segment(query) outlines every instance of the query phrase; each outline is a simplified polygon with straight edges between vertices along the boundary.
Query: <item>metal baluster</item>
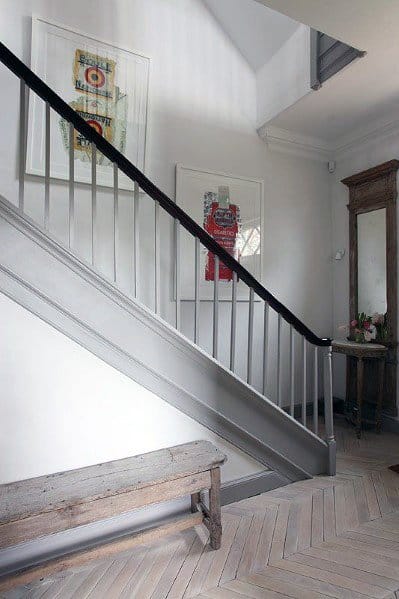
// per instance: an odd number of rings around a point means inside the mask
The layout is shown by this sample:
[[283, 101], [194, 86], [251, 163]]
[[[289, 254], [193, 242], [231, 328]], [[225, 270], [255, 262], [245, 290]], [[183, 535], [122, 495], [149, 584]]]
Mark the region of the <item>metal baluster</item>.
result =
[[119, 202], [118, 167], [115, 162], [113, 166], [114, 172], [113, 184], [114, 188], [114, 199], [113, 226], [114, 255], [113, 274], [114, 281], [117, 282], [118, 278], [119, 247]]
[[134, 297], [139, 298], [140, 273], [140, 254], [139, 249], [140, 221], [139, 223], [140, 215], [139, 206], [140, 200], [140, 190], [139, 185], [135, 180], [134, 185], [134, 197], [133, 199], [134, 203], [133, 207], [134, 217], [134, 237], [133, 241], [134, 245], [133, 256], [134, 263], [133, 268], [134, 277], [133, 284], [133, 289]]
[[280, 314], [278, 314], [278, 322], [277, 345], [277, 405], [281, 408], [282, 398], [282, 391], [281, 370], [281, 345], [282, 323], [282, 318]]
[[295, 343], [294, 330], [292, 324], [290, 327], [290, 415], [294, 418], [295, 408]]
[[69, 125], [69, 214], [68, 218], [69, 222], [69, 247], [72, 248], [74, 247], [75, 239], [75, 213], [74, 190], [74, 127], [71, 122]]
[[250, 287], [249, 294], [249, 302], [248, 325], [248, 339], [247, 362], [247, 380], [248, 384], [252, 384], [252, 370], [253, 348], [253, 332], [254, 310], [254, 290]]
[[236, 328], [237, 306], [237, 276], [236, 272], [233, 272], [232, 285], [232, 291], [231, 314], [231, 328], [230, 351], [230, 369], [233, 373], [235, 369], [235, 358], [236, 336]]
[[216, 360], [218, 356], [218, 335], [219, 313], [219, 257], [215, 255], [214, 258], [214, 286], [213, 309], [213, 356]]
[[154, 274], [155, 296], [155, 313], [160, 315], [160, 278], [161, 280], [160, 271], [160, 220], [159, 211], [160, 209], [158, 201], [155, 201], [154, 213], [155, 225], [154, 238], [155, 236], [155, 270]]
[[303, 337], [303, 386], [302, 409], [302, 424], [306, 427], [306, 416], [307, 384], [307, 362], [306, 339], [307, 338]]
[[195, 293], [194, 316], [194, 341], [197, 345], [199, 342], [199, 329], [200, 307], [200, 242], [198, 238], [195, 238]]
[[318, 347], [314, 345], [314, 390], [313, 413], [313, 432], [318, 436]]
[[46, 101], [45, 108], [45, 174], [44, 179], [45, 189], [44, 212], [44, 227], [47, 231], [49, 228], [50, 206], [50, 105]]
[[19, 172], [19, 187], [18, 202], [19, 208], [22, 212], [24, 209], [24, 192], [25, 172], [26, 150], [26, 86], [24, 81], [22, 78], [20, 81], [20, 127], [19, 134], [20, 132], [19, 145], [19, 155], [20, 155], [18, 168]]
[[264, 323], [263, 346], [263, 385], [262, 390], [264, 396], [267, 392], [268, 372], [268, 341], [269, 319], [269, 305], [266, 301], [264, 304]]
[[329, 346], [324, 356], [324, 404], [325, 420], [326, 440], [328, 447], [329, 455], [328, 474], [332, 476], [336, 475], [336, 444], [334, 435], [333, 414], [332, 383], [332, 366], [331, 362], [332, 350], [331, 346]]
[[175, 284], [176, 306], [176, 329], [180, 331], [181, 321], [181, 308], [180, 285], [180, 228], [179, 230], [180, 224], [178, 220], [179, 219], [175, 219]]
[[96, 175], [96, 162], [97, 150], [95, 144], [92, 144], [92, 160], [91, 164], [92, 184], [92, 195], [91, 193], [92, 211], [91, 236], [92, 242], [92, 264], [95, 265], [96, 261], [97, 237], [97, 210]]

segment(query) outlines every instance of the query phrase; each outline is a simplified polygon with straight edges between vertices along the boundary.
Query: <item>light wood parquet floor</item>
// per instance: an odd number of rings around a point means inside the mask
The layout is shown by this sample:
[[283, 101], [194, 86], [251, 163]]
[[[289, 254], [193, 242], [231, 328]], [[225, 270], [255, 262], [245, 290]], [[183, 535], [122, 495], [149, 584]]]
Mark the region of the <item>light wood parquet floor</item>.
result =
[[210, 551], [204, 527], [182, 533], [159, 544], [138, 548], [111, 560], [94, 563], [6, 593], [3, 599], [150, 599], [175, 599], [196, 597], [200, 599], [282, 599], [287, 597], [304, 599], [335, 598], [399, 598], [399, 476], [386, 468], [399, 462], [399, 436], [387, 433], [380, 435], [366, 431], [360, 441], [356, 439], [353, 430], [343, 422], [337, 425], [338, 464], [336, 477], [320, 477], [300, 482], [227, 506], [223, 510], [223, 547], [217, 552]]

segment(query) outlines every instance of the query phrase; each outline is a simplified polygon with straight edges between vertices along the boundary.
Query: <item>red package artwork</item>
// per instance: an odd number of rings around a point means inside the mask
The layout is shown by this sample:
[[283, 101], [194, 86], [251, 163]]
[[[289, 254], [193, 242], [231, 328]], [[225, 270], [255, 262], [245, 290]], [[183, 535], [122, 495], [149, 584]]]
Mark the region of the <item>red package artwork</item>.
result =
[[[228, 253], [238, 260], [237, 239], [239, 231], [239, 210], [238, 206], [228, 202], [212, 201], [206, 207], [204, 217], [204, 228]], [[215, 277], [215, 260], [213, 252], [208, 252], [206, 261], [205, 272], [205, 281], [213, 281]], [[222, 263], [219, 263], [219, 280], [231, 281], [233, 277], [232, 271]], [[211, 196], [217, 197], [215, 193]]]

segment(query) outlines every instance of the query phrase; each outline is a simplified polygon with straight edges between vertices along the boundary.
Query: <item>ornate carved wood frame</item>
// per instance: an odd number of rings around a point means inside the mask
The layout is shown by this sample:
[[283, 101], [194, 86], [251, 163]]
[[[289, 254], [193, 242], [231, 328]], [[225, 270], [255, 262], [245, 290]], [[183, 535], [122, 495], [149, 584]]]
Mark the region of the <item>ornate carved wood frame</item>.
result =
[[348, 207], [349, 213], [350, 275], [350, 296], [349, 300], [350, 314], [350, 320], [354, 319], [358, 311], [358, 254], [357, 231], [357, 215], [363, 213], [379, 209], [386, 208], [387, 296], [387, 306], [388, 338], [386, 344], [389, 350], [387, 373], [387, 384], [384, 407], [390, 414], [396, 414], [396, 357], [397, 335], [397, 220], [396, 208], [397, 188], [397, 172], [399, 168], [399, 160], [392, 160], [344, 179], [342, 181], [349, 189], [349, 202]]

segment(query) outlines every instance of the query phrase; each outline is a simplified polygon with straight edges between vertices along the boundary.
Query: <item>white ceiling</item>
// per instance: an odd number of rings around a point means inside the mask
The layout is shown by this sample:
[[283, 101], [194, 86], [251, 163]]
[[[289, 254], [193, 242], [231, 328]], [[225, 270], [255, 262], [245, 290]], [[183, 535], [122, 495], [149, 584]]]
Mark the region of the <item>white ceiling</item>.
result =
[[399, 12], [399, 2], [395, 0], [267, 0], [256, 0], [260, 4], [279, 11], [300, 22], [313, 27], [360, 49], [372, 49], [382, 41], [397, 33]]
[[298, 26], [297, 22], [274, 10], [265, 7], [253, 0], [203, 0], [206, 5], [215, 17], [223, 29], [243, 55], [255, 72], [266, 63], [295, 31]]
[[373, 123], [385, 124], [399, 117], [399, 69], [398, 65], [399, 51], [399, 0], [324, 0], [258, 0], [259, 3], [282, 11], [289, 16], [367, 52], [365, 57], [356, 61], [326, 82], [319, 91], [310, 93], [272, 120], [270, 124], [280, 128], [324, 139], [331, 142], [343, 139], [352, 133], [363, 131]]

